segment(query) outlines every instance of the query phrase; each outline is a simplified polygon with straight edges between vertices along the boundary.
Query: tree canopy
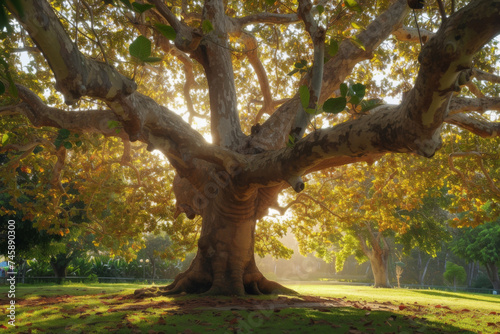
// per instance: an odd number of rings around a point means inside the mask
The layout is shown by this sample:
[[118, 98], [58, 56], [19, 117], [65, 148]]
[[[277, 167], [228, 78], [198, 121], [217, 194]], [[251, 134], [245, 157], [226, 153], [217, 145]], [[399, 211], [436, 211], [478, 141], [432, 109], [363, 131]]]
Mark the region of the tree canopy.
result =
[[[411, 9], [407, 0], [357, 1], [213, 1], [63, 1], [5, 0], [1, 2], [2, 66], [0, 121], [2, 125], [1, 150], [9, 155], [9, 164], [2, 169], [2, 177], [14, 199], [11, 205], [30, 212], [27, 217], [52, 231], [64, 230], [75, 215], [84, 213], [98, 242], [105, 242], [117, 251], [140, 246], [130, 240], [141, 232], [154, 230], [160, 222], [167, 222], [166, 229], [178, 226], [187, 242], [199, 236], [197, 255], [187, 272], [179, 276], [166, 292], [203, 292], [228, 294], [265, 293], [286, 289], [262, 276], [255, 264], [254, 253], [256, 222], [267, 215], [269, 208], [277, 206], [279, 194], [287, 187], [301, 193], [309, 173], [358, 162], [373, 163], [389, 152], [433, 157], [447, 138], [443, 124], [449, 124], [498, 143], [500, 131], [497, 63], [499, 54], [495, 37], [500, 31], [500, 4], [499, 0], [437, 1], [440, 6], [429, 3], [422, 9]], [[498, 214], [498, 180], [487, 170], [481, 181], [496, 195], [491, 201], [483, 199], [475, 207]], [[41, 179], [33, 189], [14, 186], [20, 172]], [[21, 208], [16, 202], [24, 192], [37, 197], [37, 201]], [[365, 203], [364, 212], [376, 209], [377, 194]], [[383, 98], [402, 96], [400, 104], [383, 104]], [[169, 168], [158, 154], [168, 158]], [[484, 159], [476, 165], [483, 171]]]

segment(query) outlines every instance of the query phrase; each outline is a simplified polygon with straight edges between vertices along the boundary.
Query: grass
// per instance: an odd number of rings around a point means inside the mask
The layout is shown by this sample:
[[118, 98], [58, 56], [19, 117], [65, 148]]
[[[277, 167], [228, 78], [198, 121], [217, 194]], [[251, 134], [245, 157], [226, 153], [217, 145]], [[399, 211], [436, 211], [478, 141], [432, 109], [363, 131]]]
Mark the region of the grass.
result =
[[[0, 331], [6, 333], [146, 333], [151, 334], [172, 333], [311, 333], [497, 333], [500, 329], [500, 296], [447, 292], [431, 290], [383, 289], [355, 286], [293, 284], [288, 286], [305, 295], [335, 298], [352, 307], [315, 307], [303, 308], [293, 307], [281, 308], [276, 303], [291, 302], [297, 298], [292, 299], [263, 297], [240, 299], [228, 297], [197, 297], [193, 296], [148, 298], [140, 300], [129, 298], [134, 290], [143, 286], [136, 284], [96, 284], [44, 285], [18, 285], [16, 291], [16, 328], [7, 324], [6, 307], [2, 308], [5, 315], [0, 324], [4, 326]], [[0, 286], [2, 305], [7, 305], [6, 286]], [[377, 309], [375, 305], [383, 305]]]

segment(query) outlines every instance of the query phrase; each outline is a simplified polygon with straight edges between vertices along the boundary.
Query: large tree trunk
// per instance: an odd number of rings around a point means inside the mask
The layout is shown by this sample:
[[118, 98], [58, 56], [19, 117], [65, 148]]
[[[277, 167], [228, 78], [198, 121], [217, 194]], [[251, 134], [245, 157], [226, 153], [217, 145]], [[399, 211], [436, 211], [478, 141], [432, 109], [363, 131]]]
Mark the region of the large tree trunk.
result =
[[189, 212], [190, 208], [203, 216], [202, 227], [197, 254], [187, 271], [178, 275], [172, 284], [163, 288], [163, 294], [192, 293], [203, 293], [221, 295], [265, 294], [278, 293], [294, 293], [293, 291], [266, 279], [256, 266], [254, 255], [254, 239], [256, 222], [260, 213], [259, 204], [263, 203], [262, 192], [255, 190], [240, 192], [227, 184], [213, 184], [213, 188], [204, 187], [204, 194], [190, 195], [184, 191], [188, 188], [186, 179], [178, 179], [173, 183], [183, 186], [175, 188], [179, 207]]
[[496, 264], [494, 263], [486, 263], [485, 266], [487, 270], [488, 276], [493, 286], [493, 290], [499, 291], [500, 289], [500, 278], [498, 272], [498, 268]]
[[381, 232], [375, 232], [369, 223], [364, 223], [364, 231], [367, 232], [368, 238], [366, 238], [360, 233], [358, 233], [358, 240], [359, 240], [361, 249], [365, 255], [369, 258], [374, 278], [374, 288], [390, 288], [392, 287], [389, 282], [388, 273], [388, 263], [390, 252], [390, 248], [387, 242]]
[[373, 250], [370, 257], [370, 261], [372, 270], [374, 277], [374, 288], [392, 288], [391, 284], [389, 282], [388, 267], [389, 253], [389, 249], [382, 248], [382, 249]]

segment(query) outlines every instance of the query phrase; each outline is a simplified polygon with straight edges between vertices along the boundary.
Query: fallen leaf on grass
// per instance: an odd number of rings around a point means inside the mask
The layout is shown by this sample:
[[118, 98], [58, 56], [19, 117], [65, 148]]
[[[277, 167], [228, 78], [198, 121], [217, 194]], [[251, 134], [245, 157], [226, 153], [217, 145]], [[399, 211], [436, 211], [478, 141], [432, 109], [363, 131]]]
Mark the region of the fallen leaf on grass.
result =
[[399, 310], [403, 310], [407, 308], [405, 305], [399, 305]]

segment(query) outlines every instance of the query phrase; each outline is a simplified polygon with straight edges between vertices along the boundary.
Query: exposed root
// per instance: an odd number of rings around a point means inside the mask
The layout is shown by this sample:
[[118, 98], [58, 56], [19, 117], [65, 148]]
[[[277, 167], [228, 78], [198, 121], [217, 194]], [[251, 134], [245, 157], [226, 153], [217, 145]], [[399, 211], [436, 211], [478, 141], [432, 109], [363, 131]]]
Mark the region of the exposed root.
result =
[[186, 294], [198, 294], [206, 296], [225, 295], [236, 296], [269, 294], [282, 295], [299, 295], [297, 292], [282, 285], [274, 281], [271, 281], [262, 276], [259, 281], [253, 281], [245, 285], [244, 289], [236, 289], [229, 287], [225, 289], [214, 285], [212, 286], [204, 284], [200, 285], [197, 285], [195, 280], [189, 278], [190, 275], [185, 275], [184, 277], [167, 286], [137, 289], [134, 293], [134, 298], [144, 298], [162, 296], [166, 296]]

